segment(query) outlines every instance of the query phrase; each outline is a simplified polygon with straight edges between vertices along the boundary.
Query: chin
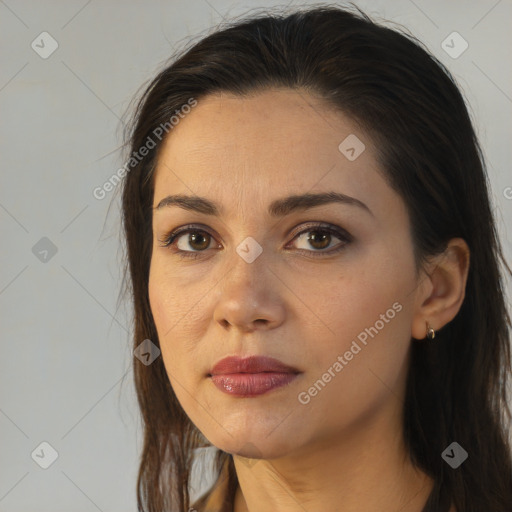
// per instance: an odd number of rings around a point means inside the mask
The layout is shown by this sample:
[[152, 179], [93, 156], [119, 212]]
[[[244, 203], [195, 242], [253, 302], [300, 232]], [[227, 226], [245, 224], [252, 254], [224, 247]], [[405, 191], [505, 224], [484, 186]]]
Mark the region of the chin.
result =
[[261, 432], [253, 426], [250, 433], [243, 429], [230, 429], [229, 433], [225, 431], [217, 431], [212, 435], [206, 436], [211, 443], [217, 448], [230, 454], [252, 459], [272, 459], [284, 456], [297, 449], [297, 434], [296, 429], [293, 433], [284, 429], [279, 432], [275, 431], [270, 434], [268, 429], [263, 429]]

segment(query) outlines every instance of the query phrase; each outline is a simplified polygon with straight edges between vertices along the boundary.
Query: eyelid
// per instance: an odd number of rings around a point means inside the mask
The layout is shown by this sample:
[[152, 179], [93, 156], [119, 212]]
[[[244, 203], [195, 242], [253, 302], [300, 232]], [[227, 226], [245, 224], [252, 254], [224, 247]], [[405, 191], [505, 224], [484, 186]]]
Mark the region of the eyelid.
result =
[[[322, 221], [311, 221], [301, 223], [292, 230], [291, 234], [292, 238], [287, 246], [295, 240], [297, 236], [315, 230], [320, 231], [324, 231], [333, 235], [341, 241], [341, 247], [327, 250], [317, 250], [297, 249], [301, 253], [319, 254], [317, 256], [333, 254], [339, 251], [354, 240], [354, 237], [342, 227]], [[212, 234], [207, 226], [200, 224], [189, 224], [177, 228], [169, 232], [162, 237], [158, 239], [161, 243], [161, 247], [167, 248], [171, 247], [179, 236], [195, 231], [200, 233], [204, 232], [215, 240], [216, 236]], [[186, 251], [178, 249], [173, 251], [179, 255], [199, 255], [208, 251], [207, 250], [199, 251]]]
[[308, 230], [312, 231], [316, 229], [320, 231], [324, 230], [333, 234], [338, 235], [344, 237], [348, 241], [353, 241], [353, 237], [348, 231], [341, 227], [327, 222], [321, 221], [312, 221], [308, 222], [302, 223], [292, 230], [291, 234], [293, 237], [291, 241], [295, 239], [297, 235], [301, 234]]
[[[203, 225], [199, 224], [188, 224], [172, 230], [165, 233], [162, 238], [158, 238], [158, 241], [162, 243], [161, 247], [166, 247], [172, 244], [180, 235], [185, 234], [189, 232], [202, 232], [206, 233], [213, 238], [216, 236], [210, 232], [209, 228]], [[171, 242], [168, 241], [172, 238]], [[191, 250], [187, 252], [192, 252]], [[200, 252], [199, 250], [195, 252]]]

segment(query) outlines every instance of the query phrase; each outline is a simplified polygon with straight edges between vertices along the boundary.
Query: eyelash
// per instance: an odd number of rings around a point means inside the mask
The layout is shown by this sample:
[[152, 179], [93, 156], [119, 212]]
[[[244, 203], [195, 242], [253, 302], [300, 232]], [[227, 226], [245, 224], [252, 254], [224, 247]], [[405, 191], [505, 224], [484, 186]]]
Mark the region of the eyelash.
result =
[[[347, 245], [353, 241], [353, 237], [348, 232], [343, 229], [324, 224], [317, 223], [317, 224], [308, 225], [307, 228], [299, 232], [293, 237], [292, 241], [303, 234], [313, 232], [325, 234], [330, 234], [341, 240], [340, 246], [335, 249], [325, 250], [313, 250], [299, 249], [299, 252], [308, 254], [308, 256], [319, 257], [335, 254], [343, 250]], [[213, 235], [206, 230], [189, 225], [178, 229], [168, 234], [162, 239], [158, 240], [161, 242], [160, 247], [167, 247], [174, 246], [176, 241], [179, 236], [188, 233], [194, 233], [205, 234], [213, 238]], [[199, 251], [186, 251], [179, 249], [172, 249], [173, 252], [183, 259], [196, 259], [207, 250]]]

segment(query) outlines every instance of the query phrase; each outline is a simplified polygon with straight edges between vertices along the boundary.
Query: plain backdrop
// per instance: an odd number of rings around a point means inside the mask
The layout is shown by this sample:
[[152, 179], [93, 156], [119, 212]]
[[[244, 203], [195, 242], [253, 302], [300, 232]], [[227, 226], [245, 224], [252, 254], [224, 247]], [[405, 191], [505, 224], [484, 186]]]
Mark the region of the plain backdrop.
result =
[[[121, 278], [121, 255], [118, 193], [110, 192], [100, 201], [92, 194], [124, 163], [120, 152], [122, 119], [132, 97], [179, 47], [211, 30], [224, 19], [282, 4], [271, 2], [239, 2], [218, 0], [156, 1], [87, 0], [59, 1], [0, 0], [0, 153], [1, 157], [0, 214], [2, 253], [0, 271], [1, 350], [0, 373], [0, 512], [54, 512], [135, 511], [135, 481], [141, 444], [139, 417], [132, 383], [129, 305], [117, 305]], [[453, 1], [399, 0], [354, 2], [370, 15], [406, 26], [452, 71], [466, 97], [486, 156], [502, 241], [509, 262], [512, 250], [509, 226], [512, 219], [511, 128], [512, 94], [511, 37], [512, 2], [508, 0]], [[460, 56], [448, 55], [441, 43], [456, 30], [469, 46]], [[290, 7], [310, 4], [292, 0]], [[40, 467], [54, 460], [47, 470]]]

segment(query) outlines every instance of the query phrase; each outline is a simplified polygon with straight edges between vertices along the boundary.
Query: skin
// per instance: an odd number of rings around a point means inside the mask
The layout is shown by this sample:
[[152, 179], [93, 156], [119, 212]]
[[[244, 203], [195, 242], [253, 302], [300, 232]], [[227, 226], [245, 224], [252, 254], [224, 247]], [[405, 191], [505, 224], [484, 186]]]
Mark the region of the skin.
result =
[[[462, 304], [470, 255], [464, 240], [452, 239], [445, 254], [433, 259], [424, 270], [416, 272], [408, 215], [403, 200], [385, 181], [371, 140], [355, 122], [304, 91], [273, 89], [243, 98], [225, 93], [205, 97], [173, 130], [162, 148], [155, 176], [154, 208], [168, 194], [200, 195], [220, 204], [224, 213], [220, 218], [172, 206], [153, 210], [153, 247], [149, 283], [150, 303], [161, 346], [163, 360], [174, 391], [187, 415], [214, 446], [233, 454], [239, 482], [234, 512], [278, 510], [282, 512], [338, 510], [345, 512], [421, 512], [434, 482], [411, 464], [403, 443], [401, 418], [411, 344], [426, 339], [426, 321], [437, 330], [453, 319]], [[254, 398], [238, 398], [219, 391], [207, 376], [214, 363], [229, 355], [256, 355], [272, 356], [303, 372], [288, 385]], [[292, 213], [282, 219], [271, 218], [266, 210], [271, 201], [288, 195], [336, 191], [363, 201], [372, 213], [356, 206], [334, 203]], [[298, 394], [307, 390], [348, 350], [358, 334], [374, 324], [397, 301], [403, 308], [365, 345], [308, 404], [299, 403]], [[200, 253], [197, 259], [181, 259], [160, 241], [170, 232], [192, 222], [212, 234], [190, 246], [190, 234], [180, 235], [179, 249]], [[317, 221], [345, 229], [354, 238], [341, 252], [321, 255], [342, 243], [336, 235], [323, 245], [309, 243], [306, 236], [316, 229], [303, 224]], [[367, 147], [354, 161], [349, 161], [337, 147], [350, 134], [355, 134]], [[264, 251], [250, 264], [240, 257], [235, 248], [249, 235], [257, 241]]]

